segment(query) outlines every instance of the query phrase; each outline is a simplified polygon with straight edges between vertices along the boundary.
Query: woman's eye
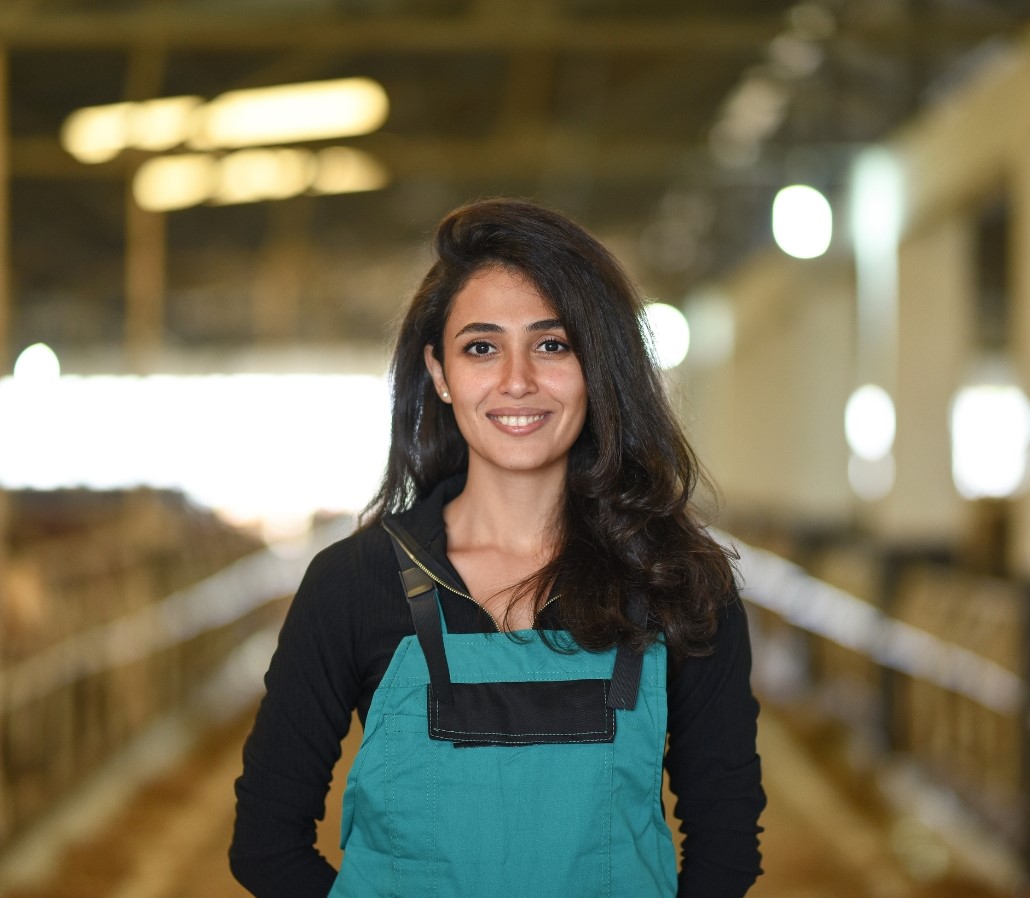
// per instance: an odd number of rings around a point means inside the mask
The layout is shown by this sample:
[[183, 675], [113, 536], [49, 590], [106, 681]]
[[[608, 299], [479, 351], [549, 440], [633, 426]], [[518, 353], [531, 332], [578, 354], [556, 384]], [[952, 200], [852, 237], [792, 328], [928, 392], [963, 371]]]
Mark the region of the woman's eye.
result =
[[545, 353], [559, 353], [568, 349], [568, 345], [565, 343], [556, 339], [550, 339], [543, 342], [540, 347]]
[[464, 352], [473, 355], [485, 355], [489, 354], [493, 351], [493, 347], [490, 343], [483, 341], [473, 341], [465, 346]]

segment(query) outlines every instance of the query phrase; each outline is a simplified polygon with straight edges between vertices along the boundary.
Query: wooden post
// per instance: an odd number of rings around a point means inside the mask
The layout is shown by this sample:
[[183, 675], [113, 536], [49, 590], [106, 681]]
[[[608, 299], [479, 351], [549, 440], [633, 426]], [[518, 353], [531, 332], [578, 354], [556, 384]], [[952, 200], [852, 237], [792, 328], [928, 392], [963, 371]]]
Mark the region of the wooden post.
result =
[[10, 173], [10, 135], [8, 101], [9, 88], [8, 81], [7, 49], [0, 43], [0, 376], [8, 375], [10, 362], [9, 352], [11, 311], [10, 243], [11, 237], [9, 195]]
[[[10, 167], [9, 148], [10, 140], [8, 102], [9, 88], [6, 46], [0, 45], [0, 378], [9, 373], [11, 303], [10, 286], [10, 210], [9, 197]], [[9, 808], [7, 784], [2, 774], [4, 767], [3, 760], [4, 730], [7, 725], [6, 700], [2, 671], [5, 655], [3, 617], [8, 602], [6, 573], [6, 559], [8, 555], [9, 503], [5, 490], [0, 486], [0, 843], [9, 829]]]
[[[1011, 286], [1010, 300], [1011, 304], [1010, 351], [1022, 389], [1030, 394], [1030, 261], [1026, 254], [1030, 244], [1030, 162], [1023, 151], [1024, 144], [1013, 141], [1011, 174], [1012, 222], [1009, 275]], [[1024, 494], [1012, 500], [1007, 565], [1010, 575], [1024, 585], [1024, 683], [1030, 676], [1030, 547], [1026, 544], [1030, 537], [1030, 496]], [[1022, 714], [1022, 757], [1021, 780], [1022, 813], [1021, 854], [1025, 873], [1030, 877], [1030, 690], [1024, 690]]]
[[309, 251], [307, 235], [314, 206], [313, 199], [306, 197], [297, 197], [281, 202], [270, 204], [268, 211], [268, 232], [256, 265], [251, 288], [251, 315], [255, 338], [261, 343], [288, 342], [296, 341], [300, 322], [303, 281]]
[[166, 277], [166, 227], [163, 213], [150, 212], [139, 207], [134, 198], [130, 182], [126, 186], [125, 223], [125, 297], [126, 301], [125, 336], [127, 354], [131, 368], [136, 373], [144, 373], [161, 346], [164, 328]]

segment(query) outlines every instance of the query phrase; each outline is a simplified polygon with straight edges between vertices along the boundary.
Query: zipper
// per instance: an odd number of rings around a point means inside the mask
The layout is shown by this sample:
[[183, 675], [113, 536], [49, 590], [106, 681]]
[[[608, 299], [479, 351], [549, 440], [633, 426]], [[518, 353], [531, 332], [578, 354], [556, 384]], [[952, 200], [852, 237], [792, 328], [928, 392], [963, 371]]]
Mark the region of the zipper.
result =
[[418, 561], [412, 554], [402, 540], [398, 540], [405, 553], [414, 564], [427, 576], [437, 584], [444, 587], [451, 592], [467, 599], [475, 604], [489, 617], [497, 632], [502, 632], [498, 623], [490, 612], [469, 594], [442, 580]]
[[556, 594], [549, 598], [540, 608], [534, 617], [534, 626], [537, 619], [542, 612], [551, 604], [556, 601], [560, 598], [560, 594]]
[[[409, 550], [403, 540], [398, 540], [403, 550], [410, 560], [427, 576], [437, 584], [458, 595], [463, 597], [477, 605], [490, 619], [497, 632], [503, 632], [497, 621], [489, 610], [467, 593], [457, 588], [453, 585], [441, 579], [419, 562]], [[543, 604], [534, 616], [534, 627], [540, 614], [551, 604], [560, 598], [560, 594], [555, 594]]]

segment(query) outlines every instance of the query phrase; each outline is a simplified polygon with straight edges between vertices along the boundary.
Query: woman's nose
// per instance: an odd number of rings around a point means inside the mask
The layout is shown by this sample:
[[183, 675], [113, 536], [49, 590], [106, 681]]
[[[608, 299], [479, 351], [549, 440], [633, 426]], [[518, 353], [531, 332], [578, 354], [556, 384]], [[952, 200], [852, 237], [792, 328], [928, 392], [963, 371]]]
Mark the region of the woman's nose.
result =
[[532, 361], [525, 354], [514, 352], [508, 355], [503, 375], [502, 391], [515, 397], [521, 396], [534, 391], [534, 379]]

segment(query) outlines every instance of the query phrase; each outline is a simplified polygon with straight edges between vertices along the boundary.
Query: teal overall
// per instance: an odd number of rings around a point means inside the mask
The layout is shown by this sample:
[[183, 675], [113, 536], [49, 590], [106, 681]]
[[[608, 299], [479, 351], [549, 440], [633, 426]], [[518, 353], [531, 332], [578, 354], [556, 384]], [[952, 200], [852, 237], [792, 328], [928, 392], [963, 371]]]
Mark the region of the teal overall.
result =
[[[663, 898], [676, 894], [676, 861], [661, 805], [662, 763], [666, 732], [666, 662], [664, 645], [658, 643], [641, 655], [620, 647], [606, 652], [556, 652], [535, 629], [509, 634], [448, 634], [442, 619], [435, 585], [419, 562], [420, 547], [392, 520], [384, 524], [394, 538], [417, 635], [402, 639], [371, 702], [360, 749], [346, 783], [341, 834], [344, 859], [329, 898], [428, 898], [533, 896], [537, 898]], [[551, 632], [550, 643], [568, 644], [567, 633]]]

